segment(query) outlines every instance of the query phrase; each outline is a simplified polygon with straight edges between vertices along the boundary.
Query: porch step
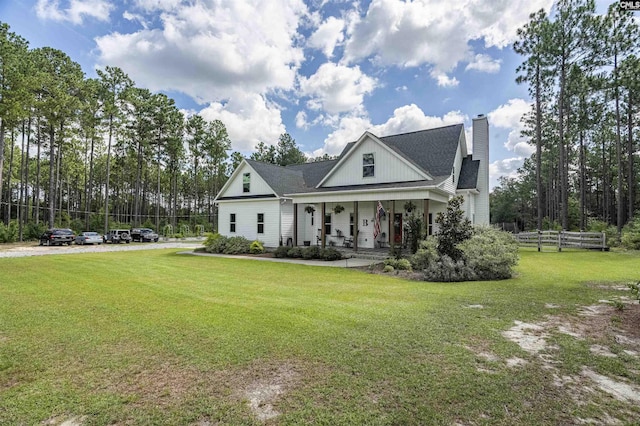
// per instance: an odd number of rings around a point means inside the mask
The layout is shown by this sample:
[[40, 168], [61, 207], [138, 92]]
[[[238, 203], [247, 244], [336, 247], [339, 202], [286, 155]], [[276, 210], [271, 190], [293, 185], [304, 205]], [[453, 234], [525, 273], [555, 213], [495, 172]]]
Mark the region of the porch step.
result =
[[381, 262], [389, 257], [389, 249], [358, 249], [358, 251], [354, 251], [353, 249], [349, 249], [337, 248], [342, 254], [346, 258], [354, 258], [372, 260], [378, 260]]

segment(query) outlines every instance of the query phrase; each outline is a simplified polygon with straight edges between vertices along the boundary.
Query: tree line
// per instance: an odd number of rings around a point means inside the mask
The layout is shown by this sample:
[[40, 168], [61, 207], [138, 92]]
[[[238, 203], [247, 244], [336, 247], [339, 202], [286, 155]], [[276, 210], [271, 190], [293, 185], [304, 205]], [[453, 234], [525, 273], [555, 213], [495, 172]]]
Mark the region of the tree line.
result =
[[[97, 78], [86, 78], [80, 66], [62, 51], [47, 47], [30, 49], [27, 40], [10, 31], [8, 24], [0, 22], [0, 224], [17, 226], [20, 240], [37, 236], [44, 228], [58, 226], [82, 230], [107, 230], [112, 226], [149, 226], [159, 231], [169, 224], [175, 231], [183, 224], [213, 230], [216, 220], [213, 200], [243, 157], [239, 152], [231, 152], [231, 141], [224, 123], [219, 120], [208, 121], [199, 115], [186, 116], [169, 96], [138, 87], [121, 68], [107, 66], [97, 70]], [[285, 132], [275, 146], [261, 142], [252, 158], [284, 165], [308, 161], [291, 137]]]
[[525, 126], [523, 134], [535, 148], [535, 152], [525, 161], [516, 178], [503, 178], [491, 194], [492, 223], [517, 222], [520, 228], [535, 229], [561, 228], [585, 230], [597, 225], [614, 225], [619, 233], [624, 225], [635, 217], [638, 206], [638, 139], [640, 132], [640, 60], [637, 55], [640, 48], [639, 27], [631, 11], [621, 10], [617, 1], [612, 4], [605, 15], [597, 15], [593, 0], [558, 0], [549, 14], [543, 10], [531, 15], [528, 23], [518, 30], [518, 39], [512, 47], [524, 59], [517, 71], [517, 82], [526, 85], [533, 101], [531, 111], [523, 118]]

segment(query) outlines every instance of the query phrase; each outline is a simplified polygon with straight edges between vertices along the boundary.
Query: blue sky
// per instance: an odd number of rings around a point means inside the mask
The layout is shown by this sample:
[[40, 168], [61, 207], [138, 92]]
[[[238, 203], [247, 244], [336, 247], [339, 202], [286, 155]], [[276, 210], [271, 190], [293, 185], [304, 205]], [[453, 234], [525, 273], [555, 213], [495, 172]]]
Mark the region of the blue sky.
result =
[[[463, 122], [469, 134], [472, 117], [487, 113], [490, 124], [491, 186], [495, 185], [499, 176], [512, 175], [533, 150], [520, 136], [520, 117], [528, 110], [530, 102], [526, 87], [515, 84], [515, 69], [523, 59], [512, 53], [517, 29], [527, 22], [529, 14], [541, 8], [551, 9], [552, 0], [419, 0], [409, 1], [391, 0], [335, 1], [313, 0], [14, 0], [0, 2], [0, 19], [29, 41], [31, 47], [51, 46], [65, 52], [82, 67], [88, 78], [96, 76], [95, 69], [108, 65], [121, 67], [139, 86], [168, 94], [188, 114], [197, 113], [208, 119], [222, 119], [229, 131], [233, 149], [248, 155], [259, 141], [274, 145], [281, 133], [289, 132], [307, 155], [337, 154], [366, 130], [380, 136]], [[603, 13], [610, 2], [599, 1], [597, 10]]]

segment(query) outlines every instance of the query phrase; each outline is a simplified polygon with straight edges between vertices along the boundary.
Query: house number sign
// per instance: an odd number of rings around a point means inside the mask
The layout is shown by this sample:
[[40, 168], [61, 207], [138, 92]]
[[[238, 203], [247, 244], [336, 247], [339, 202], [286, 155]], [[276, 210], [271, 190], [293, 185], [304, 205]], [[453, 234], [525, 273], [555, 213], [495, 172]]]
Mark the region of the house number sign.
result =
[[364, 226], [368, 226], [368, 219], [363, 219], [362, 221], [362, 225]]

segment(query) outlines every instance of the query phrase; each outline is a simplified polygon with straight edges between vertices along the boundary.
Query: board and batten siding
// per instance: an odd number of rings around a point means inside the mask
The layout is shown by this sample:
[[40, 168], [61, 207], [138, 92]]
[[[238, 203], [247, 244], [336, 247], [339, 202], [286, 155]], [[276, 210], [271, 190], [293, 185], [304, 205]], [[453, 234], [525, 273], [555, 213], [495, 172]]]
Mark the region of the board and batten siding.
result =
[[[352, 148], [344, 162], [322, 185], [322, 187], [329, 187], [351, 185], [360, 185], [395, 182], [402, 182], [424, 180], [424, 176], [412, 168], [407, 165], [407, 162], [399, 158], [388, 149], [369, 137], [365, 137], [367, 138]], [[373, 152], [375, 161], [375, 169], [374, 176], [370, 177], [363, 177], [363, 154], [368, 154]]]
[[[268, 247], [278, 247], [280, 240], [281, 225], [280, 218], [280, 199], [271, 199], [269, 200], [246, 200], [231, 202], [219, 202], [219, 219], [218, 232], [222, 235], [229, 237], [236, 236], [242, 236], [250, 240], [260, 240]], [[264, 234], [258, 234], [258, 223], [257, 221], [258, 213], [264, 213]], [[236, 229], [234, 234], [230, 230], [230, 215], [234, 213], [236, 216]]]
[[[457, 147], [452, 172], [456, 173], [450, 176], [443, 183], [443, 189], [452, 194], [454, 194], [456, 190], [459, 178], [459, 175], [462, 167], [463, 155], [461, 148], [461, 143], [465, 143], [465, 141], [461, 140]], [[464, 138], [464, 133], [462, 133], [461, 138]]]
[[488, 225], [490, 221], [489, 192], [489, 127], [487, 117], [483, 115], [473, 118], [472, 128], [473, 134], [473, 152], [472, 156], [473, 160], [480, 160], [480, 164], [478, 174], [477, 188], [479, 193], [475, 198], [475, 223]]
[[291, 244], [293, 244], [294, 230], [294, 207], [291, 199], [281, 200], [280, 206], [281, 216], [281, 229], [282, 241], [283, 245], [287, 245], [289, 238], [291, 239]]
[[[274, 194], [273, 190], [259, 175], [251, 166], [246, 163], [243, 163], [234, 175], [234, 178], [230, 181], [228, 186], [225, 189], [224, 193], [220, 194], [219, 197], [233, 197], [244, 196], [261, 195]], [[246, 173], [250, 173], [250, 192], [243, 192], [243, 175]]]

